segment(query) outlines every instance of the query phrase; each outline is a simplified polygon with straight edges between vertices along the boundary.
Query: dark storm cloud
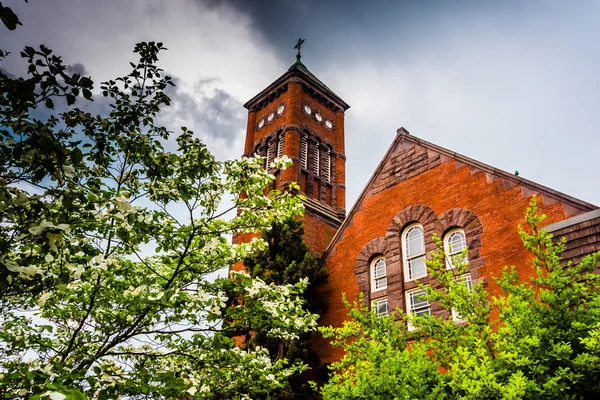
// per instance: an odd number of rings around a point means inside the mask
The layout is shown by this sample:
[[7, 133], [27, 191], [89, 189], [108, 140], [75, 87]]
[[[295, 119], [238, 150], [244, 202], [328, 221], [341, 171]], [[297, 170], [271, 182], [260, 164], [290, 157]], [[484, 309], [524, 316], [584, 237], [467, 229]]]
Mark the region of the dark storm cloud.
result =
[[222, 82], [217, 78], [201, 78], [189, 89], [183, 87], [180, 79], [174, 78], [175, 86], [168, 89], [167, 94], [172, 98], [172, 108], [165, 110], [163, 123], [173, 126], [175, 122], [188, 127], [205, 139], [221, 141], [232, 143], [239, 134], [240, 130], [244, 128], [246, 116], [241, 102], [234, 98], [230, 93], [217, 86]]
[[84, 76], [89, 75], [89, 74], [85, 67], [82, 63], [73, 63], [75, 64], [68, 65], [66, 68], [67, 73], [71, 75], [75, 73], [81, 75], [79, 76]]

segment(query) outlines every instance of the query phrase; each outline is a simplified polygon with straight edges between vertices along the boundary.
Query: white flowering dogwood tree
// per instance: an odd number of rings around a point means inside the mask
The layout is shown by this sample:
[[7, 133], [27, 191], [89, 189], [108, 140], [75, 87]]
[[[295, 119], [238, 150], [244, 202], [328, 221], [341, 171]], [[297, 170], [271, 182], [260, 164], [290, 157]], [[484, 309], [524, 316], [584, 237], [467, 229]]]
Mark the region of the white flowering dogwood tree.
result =
[[[306, 367], [300, 364], [291, 365], [284, 359], [272, 362], [267, 350], [256, 346], [236, 347], [236, 332], [254, 330], [288, 341], [316, 327], [316, 317], [303, 309], [300, 295], [309, 283], [305, 280], [285, 286], [269, 285], [244, 273], [232, 273], [229, 279], [207, 280], [206, 275], [238, 261], [265, 244], [260, 240], [233, 246], [225, 236], [259, 230], [303, 212], [300, 199], [292, 194], [263, 190], [274, 178], [265, 172], [260, 158], [218, 163], [193, 133], [185, 128], [176, 136], [154, 122], [162, 109], [171, 103], [164, 90], [173, 82], [156, 66], [162, 43], [139, 43], [134, 50], [139, 58], [129, 75], [103, 83], [97, 93], [90, 78], [68, 73], [60, 58], [45, 47], [25, 49], [22, 54], [29, 66], [27, 78], [14, 78], [0, 70], [0, 352], [0, 396], [31, 398], [249, 398], [263, 395]], [[110, 112], [97, 116], [74, 107], [75, 102], [95, 99], [110, 99]], [[231, 208], [218, 206], [226, 195], [234, 198]], [[65, 112], [51, 112], [54, 107], [65, 102]], [[275, 166], [284, 168], [290, 160], [278, 159]], [[164, 151], [175, 143], [177, 150]]]

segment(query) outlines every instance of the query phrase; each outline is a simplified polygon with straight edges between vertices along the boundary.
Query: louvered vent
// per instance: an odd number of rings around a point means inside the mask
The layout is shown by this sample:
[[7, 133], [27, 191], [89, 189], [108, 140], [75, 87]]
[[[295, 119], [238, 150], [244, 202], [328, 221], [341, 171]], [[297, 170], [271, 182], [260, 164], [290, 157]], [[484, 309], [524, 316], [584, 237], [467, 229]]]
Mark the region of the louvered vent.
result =
[[313, 172], [315, 176], [319, 176], [319, 169], [320, 165], [319, 161], [320, 153], [319, 148], [319, 144], [318, 142], [314, 144], [313, 151]]
[[331, 156], [330, 152], [331, 152], [329, 148], [327, 148], [326, 156], [324, 161], [325, 163], [325, 168], [326, 180], [329, 182], [331, 182]]
[[277, 156], [279, 158], [281, 158], [283, 155], [284, 135], [285, 134], [280, 134], [278, 139]]
[[268, 145], [268, 149], [266, 159], [266, 169], [268, 170], [271, 168], [270, 165], [274, 158], [275, 154], [275, 145], [276, 145], [275, 141], [271, 140]]
[[308, 146], [307, 135], [303, 134], [301, 139], [300, 154], [301, 167], [304, 169], [307, 169], [307, 160]]

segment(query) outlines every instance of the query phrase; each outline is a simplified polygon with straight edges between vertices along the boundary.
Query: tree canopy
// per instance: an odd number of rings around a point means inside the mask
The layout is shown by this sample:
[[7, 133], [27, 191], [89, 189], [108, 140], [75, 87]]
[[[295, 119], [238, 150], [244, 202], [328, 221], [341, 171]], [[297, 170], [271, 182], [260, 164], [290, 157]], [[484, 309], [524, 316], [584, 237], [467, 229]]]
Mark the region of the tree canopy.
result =
[[[524, 245], [532, 254], [532, 268], [535, 273], [529, 281], [520, 279], [514, 267], [506, 268], [497, 282], [503, 294], [491, 299], [481, 282], [469, 288], [460, 277], [466, 270], [463, 254], [456, 255], [452, 263], [456, 268], [447, 269], [443, 243], [436, 237], [437, 250], [427, 262], [429, 274], [439, 283], [435, 285], [420, 285], [430, 302], [437, 301], [449, 314], [453, 309], [465, 322], [461, 323], [428, 315], [410, 316], [400, 310], [387, 317], [377, 315], [359, 302], [348, 304], [351, 318], [341, 328], [326, 327], [319, 330], [336, 345], [345, 348], [345, 356], [331, 367], [336, 372], [322, 390], [324, 399], [400, 399], [596, 399], [600, 390], [600, 276], [594, 272], [600, 259], [600, 251], [584, 257], [579, 264], [563, 267], [560, 262], [565, 240], [555, 241], [551, 234], [540, 228], [545, 216], [538, 214], [535, 196], [526, 214], [528, 227], [518, 228]], [[416, 329], [409, 331], [407, 321]], [[492, 318], [494, 308], [499, 317]]]
[[[237, 348], [230, 332], [251, 328], [269, 337], [291, 339], [315, 328], [317, 316], [305, 310], [301, 296], [307, 280], [281, 285], [268, 284], [245, 273], [233, 273], [230, 279], [207, 280], [207, 275], [236, 262], [265, 246], [264, 241], [232, 245], [226, 235], [259, 231], [270, 225], [303, 214], [302, 202], [291, 194], [264, 190], [274, 178], [265, 171], [259, 158], [218, 162], [194, 133], [183, 127], [177, 135], [155, 122], [160, 112], [171, 104], [165, 90], [173, 82], [158, 66], [158, 55], [165, 50], [161, 42], [138, 43], [131, 73], [96, 86], [90, 77], [68, 73], [62, 59], [45, 46], [25, 48], [21, 55], [28, 63], [28, 76], [15, 78], [0, 70], [0, 376], [1, 397], [49, 398], [209, 398], [250, 398], [280, 387], [290, 375], [303, 371], [305, 364], [279, 359], [273, 363], [267, 348]], [[107, 99], [111, 111], [98, 116], [75, 106], [77, 102]], [[230, 206], [219, 205], [227, 195], [234, 199]], [[284, 168], [290, 161], [276, 159], [277, 167]], [[232, 306], [230, 298], [244, 299]]]

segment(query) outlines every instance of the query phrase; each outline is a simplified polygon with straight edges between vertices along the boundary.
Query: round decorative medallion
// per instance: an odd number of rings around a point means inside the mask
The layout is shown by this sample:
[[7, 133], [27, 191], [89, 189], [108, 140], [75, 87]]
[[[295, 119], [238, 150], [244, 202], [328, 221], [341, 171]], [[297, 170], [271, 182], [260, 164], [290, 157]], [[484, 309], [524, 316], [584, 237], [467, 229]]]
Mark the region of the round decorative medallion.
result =
[[280, 115], [284, 112], [285, 108], [284, 105], [283, 105], [279, 106], [279, 107], [277, 111], [277, 114]]
[[315, 116], [316, 120], [320, 122], [322, 121], [322, 116], [318, 113], [316, 113]]
[[307, 105], [305, 105], [304, 108], [305, 112], [310, 115], [312, 111], [311, 108]]
[[261, 119], [258, 124], [258, 127], [261, 128], [263, 127], [265, 122], [264, 119]]
[[274, 113], [270, 113], [267, 118], [269, 122], [270, 121], [273, 120], [274, 116]]
[[325, 124], [327, 127], [327, 128], [331, 129], [333, 126], [332, 122], [330, 120], [326, 120]]

